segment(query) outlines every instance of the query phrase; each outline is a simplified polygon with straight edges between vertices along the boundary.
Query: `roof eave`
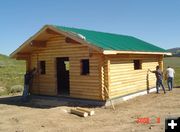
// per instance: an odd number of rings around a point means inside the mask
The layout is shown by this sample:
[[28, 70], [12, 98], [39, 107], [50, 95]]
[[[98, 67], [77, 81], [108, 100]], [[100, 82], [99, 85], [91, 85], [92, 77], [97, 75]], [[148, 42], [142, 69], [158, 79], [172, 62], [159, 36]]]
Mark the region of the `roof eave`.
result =
[[46, 25], [44, 26], [35, 34], [27, 40], [21, 45], [13, 52], [9, 55], [11, 59], [12, 58], [16, 58], [16, 54], [20, 51], [26, 46], [27, 46], [27, 44], [31, 43], [31, 41], [44, 31], [50, 26]]
[[147, 52], [143, 51], [145, 52], [141, 51], [125, 51], [111, 50], [104, 50], [103, 53], [105, 55], [109, 55], [122, 54], [153, 54], [162, 55], [166, 55], [171, 56], [172, 54], [173, 53], [167, 52]]
[[10, 54], [11, 59], [12, 58], [16, 58], [17, 53], [22, 50], [26, 45], [27, 47], [28, 42], [29, 43], [34, 39], [40, 34], [48, 28], [57, 32], [58, 33], [63, 34], [61, 35], [67, 36], [83, 44], [87, 44], [86, 45], [95, 49], [100, 52], [103, 52], [103, 49], [99, 48], [101, 47], [94, 46], [89, 43], [86, 41], [82, 39], [77, 37], [70, 33], [57, 29], [53, 26], [51, 25], [46, 25], [42, 28], [34, 35], [27, 40], [13, 52]]

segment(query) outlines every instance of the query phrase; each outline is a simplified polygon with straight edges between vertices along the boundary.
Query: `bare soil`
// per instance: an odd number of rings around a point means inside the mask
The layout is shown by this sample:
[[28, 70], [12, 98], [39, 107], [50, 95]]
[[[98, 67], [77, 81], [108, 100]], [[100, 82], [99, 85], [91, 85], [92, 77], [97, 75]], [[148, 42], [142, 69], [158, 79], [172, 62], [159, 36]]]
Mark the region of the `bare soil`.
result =
[[[85, 132], [164, 132], [165, 126], [165, 121], [164, 121], [166, 117], [175, 117], [180, 116], [180, 88], [176, 88], [172, 91], [165, 94], [163, 94], [162, 90], [160, 94], [153, 93], [143, 96], [137, 97], [128, 101], [123, 102], [115, 106], [115, 111], [110, 107], [107, 108], [103, 107], [94, 107], [88, 108], [95, 110], [95, 115], [84, 118], [69, 113], [69, 110], [75, 106], [70, 105], [65, 102], [58, 102], [60, 101], [49, 99], [51, 100], [41, 98], [41, 99], [32, 98], [30, 102], [26, 103], [19, 102], [20, 97], [16, 96], [0, 97], [0, 131], [5, 132], [80, 132], [78, 131]], [[138, 118], [150, 118], [150, 123], [145, 124], [141, 123], [137, 123]], [[155, 122], [157, 118], [160, 118], [160, 123]]]

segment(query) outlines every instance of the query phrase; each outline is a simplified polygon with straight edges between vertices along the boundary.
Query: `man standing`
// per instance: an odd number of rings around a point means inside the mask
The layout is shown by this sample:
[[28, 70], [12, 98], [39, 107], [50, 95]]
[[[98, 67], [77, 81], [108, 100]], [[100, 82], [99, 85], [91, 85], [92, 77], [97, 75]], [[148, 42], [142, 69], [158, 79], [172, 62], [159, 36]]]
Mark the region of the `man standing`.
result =
[[159, 87], [161, 86], [165, 94], [166, 92], [164, 86], [162, 82], [163, 78], [163, 74], [159, 67], [160, 66], [156, 66], [156, 70], [154, 71], [152, 71], [149, 69], [150, 72], [155, 73], [156, 77], [156, 85], [157, 93], [159, 93]]
[[33, 77], [36, 72], [36, 68], [32, 69], [34, 70], [29, 71], [28, 70], [24, 76], [24, 89], [22, 97], [22, 101], [27, 101], [29, 93], [29, 86], [31, 85]]
[[167, 84], [170, 92], [172, 90], [173, 86], [174, 75], [175, 73], [174, 69], [169, 66], [168, 67], [166, 70]]

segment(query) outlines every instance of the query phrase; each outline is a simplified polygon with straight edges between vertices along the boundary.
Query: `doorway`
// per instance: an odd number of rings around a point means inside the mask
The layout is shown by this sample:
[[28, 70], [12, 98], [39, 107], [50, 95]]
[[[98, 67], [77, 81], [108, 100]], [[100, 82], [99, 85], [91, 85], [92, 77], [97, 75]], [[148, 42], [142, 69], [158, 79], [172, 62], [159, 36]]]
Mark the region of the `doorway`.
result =
[[56, 58], [56, 60], [57, 68], [56, 66], [57, 70], [57, 91], [58, 95], [69, 95], [70, 91], [69, 84], [69, 67], [70, 69], [69, 64], [69, 58], [67, 57], [60, 57]]

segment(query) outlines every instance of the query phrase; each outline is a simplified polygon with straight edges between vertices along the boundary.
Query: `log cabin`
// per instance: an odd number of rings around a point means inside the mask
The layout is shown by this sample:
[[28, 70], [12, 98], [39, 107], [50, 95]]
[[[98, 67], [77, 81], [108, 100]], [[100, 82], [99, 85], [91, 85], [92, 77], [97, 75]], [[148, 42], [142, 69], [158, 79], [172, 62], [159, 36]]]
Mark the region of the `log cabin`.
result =
[[155, 74], [148, 74], [148, 69], [154, 69], [158, 64], [163, 71], [163, 59], [164, 55], [171, 55], [166, 50], [131, 36], [122, 35], [88, 30], [82, 29], [51, 25], [46, 25], [26, 41], [10, 55], [13, 58], [26, 61], [26, 70], [28, 71], [34, 68], [38, 68], [38, 73], [34, 76], [32, 84], [30, 88], [30, 93], [40, 95], [63, 96], [81, 99], [86, 99], [106, 102], [106, 101], [119, 98], [153, 89], [155, 86]]

